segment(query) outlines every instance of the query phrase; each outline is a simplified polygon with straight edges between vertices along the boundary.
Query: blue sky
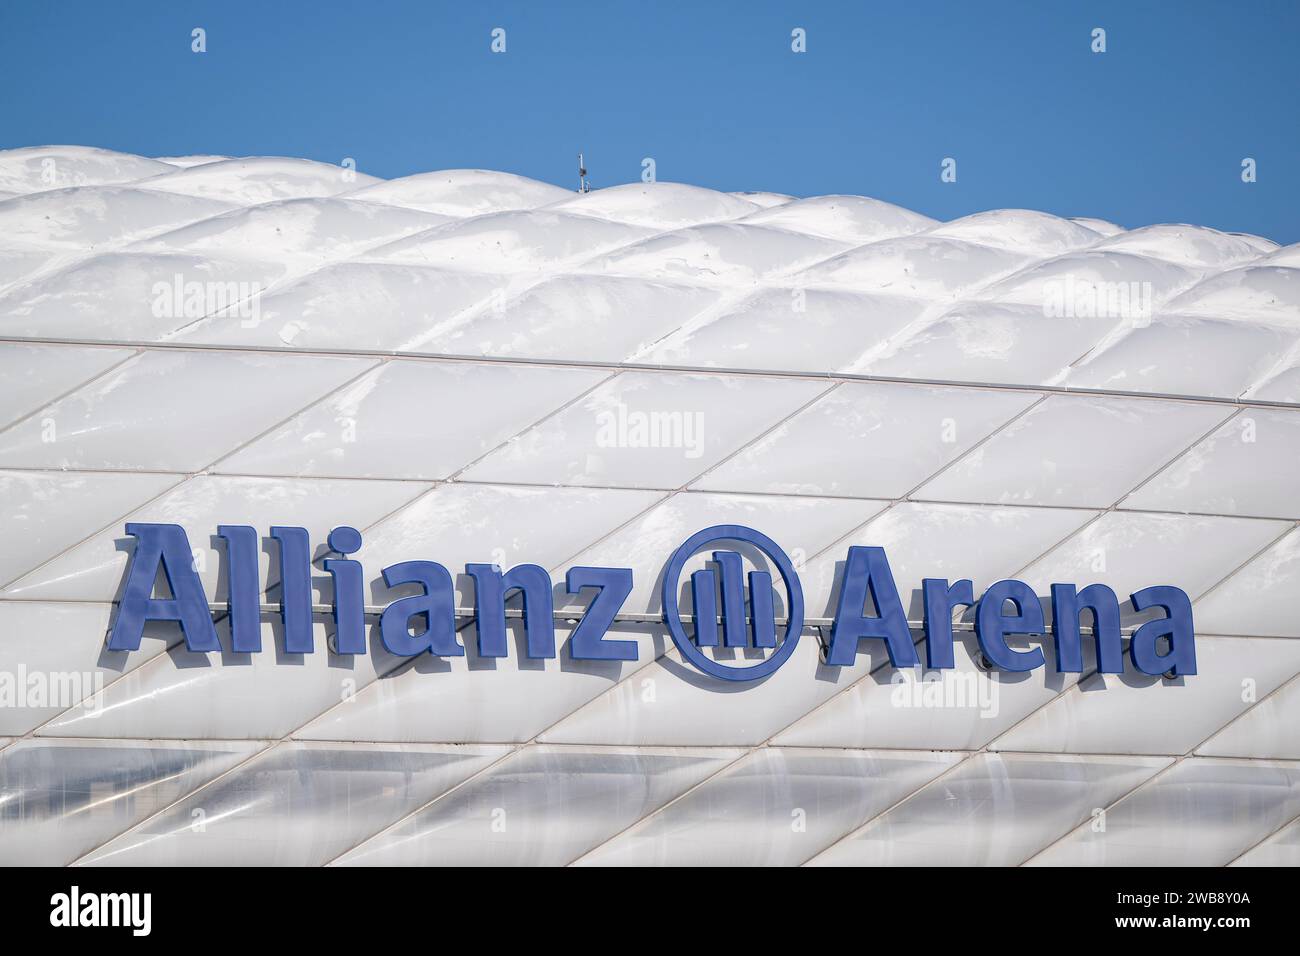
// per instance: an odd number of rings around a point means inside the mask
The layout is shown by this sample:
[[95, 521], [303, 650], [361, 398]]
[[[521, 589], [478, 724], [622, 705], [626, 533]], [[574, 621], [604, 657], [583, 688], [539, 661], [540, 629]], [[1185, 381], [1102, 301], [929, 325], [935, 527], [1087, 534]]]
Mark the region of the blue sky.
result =
[[[1128, 226], [1178, 220], [1264, 235], [1286, 244], [1300, 239], [1300, 89], [1300, 2], [957, 2], [551, 2], [202, 2], [3, 0], [0, 17], [0, 148], [55, 143], [94, 145], [149, 155], [206, 152], [301, 156], [333, 163], [354, 156], [361, 171], [388, 178], [437, 168], [476, 167], [507, 170], [566, 185], [574, 183], [576, 150], [583, 149], [596, 187], [637, 180], [643, 157], [654, 157], [659, 178], [730, 190], [767, 189], [801, 196], [843, 192], [875, 196], [945, 219], [989, 208], [1022, 207], [1107, 218]], [[191, 53], [190, 30], [207, 30], [208, 53]], [[1092, 28], [1107, 29], [1107, 53], [1090, 52]], [[957, 159], [957, 183], [940, 182], [940, 162]], [[808, 52], [792, 54], [790, 31], [806, 29]], [[1241, 182], [1242, 158], [1257, 160], [1258, 182]], [[491, 53], [492, 28], [506, 29], [507, 53]]]

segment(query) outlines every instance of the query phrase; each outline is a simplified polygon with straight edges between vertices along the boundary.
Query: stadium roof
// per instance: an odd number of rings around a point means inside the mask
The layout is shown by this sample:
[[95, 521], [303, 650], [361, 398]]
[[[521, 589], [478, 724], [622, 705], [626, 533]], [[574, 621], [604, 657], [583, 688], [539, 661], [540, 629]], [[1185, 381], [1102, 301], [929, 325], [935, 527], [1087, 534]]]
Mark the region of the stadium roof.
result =
[[[0, 521], [0, 670], [103, 673], [103, 707], [0, 708], [0, 791], [26, 808], [0, 817], [0, 842], [15, 859], [57, 863], [290, 862], [1206, 863], [1296, 861], [1300, 850], [1300, 494], [1300, 248], [1186, 224], [1133, 228], [1024, 210], [996, 210], [942, 223], [871, 197], [723, 193], [675, 183], [634, 183], [581, 194], [506, 173], [450, 169], [387, 181], [299, 158], [140, 157], [71, 145], [0, 152]], [[637, 583], [625, 609], [654, 614], [663, 557], [699, 527], [724, 522], [759, 527], [797, 558], [812, 619], [832, 613], [834, 572], [850, 544], [884, 545], [914, 618], [922, 575], [994, 580], [1105, 582], [1121, 595], [1158, 581], [1182, 586], [1194, 600], [1200, 673], [1182, 680], [1084, 673], [984, 674], [970, 632], [958, 635], [957, 671], [997, 684], [995, 712], [901, 706], [882, 650], [865, 647], [852, 668], [827, 668], [809, 639], [773, 678], [727, 693], [686, 670], [661, 625], [616, 624], [642, 650], [635, 664], [476, 658], [403, 660], [376, 652], [343, 669], [325, 652], [284, 667], [272, 655], [190, 655], [171, 630], [120, 662], [102, 648], [127, 556], [120, 546], [124, 520], [180, 523], [201, 552], [195, 564], [214, 602], [224, 590], [217, 524], [302, 525], [318, 544], [340, 523], [362, 529], [368, 580], [393, 561], [539, 563], [561, 581], [571, 564], [633, 567]], [[605, 439], [598, 424], [632, 415], [701, 415], [698, 439], [673, 449]], [[116, 814], [53, 809], [58, 792], [112, 801]], [[206, 839], [190, 825], [198, 809], [229, 839]], [[496, 806], [513, 808], [504, 833], [488, 830]], [[807, 811], [806, 830], [792, 832], [789, 805]]]

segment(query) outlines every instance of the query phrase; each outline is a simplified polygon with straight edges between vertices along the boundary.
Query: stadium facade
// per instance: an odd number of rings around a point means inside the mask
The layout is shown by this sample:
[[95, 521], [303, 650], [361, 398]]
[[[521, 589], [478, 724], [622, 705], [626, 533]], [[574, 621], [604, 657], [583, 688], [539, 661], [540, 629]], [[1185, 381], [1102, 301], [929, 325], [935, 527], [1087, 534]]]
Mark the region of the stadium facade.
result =
[[1001, 209], [942, 223], [875, 199], [724, 193], [671, 183], [638, 183], [581, 194], [509, 174], [457, 169], [387, 181], [305, 159], [144, 158], [77, 146], [0, 151], [0, 864], [655, 864], [1296, 865], [1300, 859], [1300, 501], [1300, 247], [1183, 224], [1126, 230], [1105, 221]]

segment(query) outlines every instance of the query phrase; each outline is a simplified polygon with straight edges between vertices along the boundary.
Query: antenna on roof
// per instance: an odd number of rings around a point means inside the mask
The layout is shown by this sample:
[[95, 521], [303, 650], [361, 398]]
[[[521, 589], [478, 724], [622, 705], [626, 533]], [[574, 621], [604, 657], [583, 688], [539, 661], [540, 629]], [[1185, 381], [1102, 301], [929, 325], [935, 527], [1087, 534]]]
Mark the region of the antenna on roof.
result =
[[584, 160], [583, 154], [579, 152], [578, 157], [579, 187], [578, 192], [582, 194], [589, 193], [591, 190], [590, 182], [587, 178], [587, 171]]

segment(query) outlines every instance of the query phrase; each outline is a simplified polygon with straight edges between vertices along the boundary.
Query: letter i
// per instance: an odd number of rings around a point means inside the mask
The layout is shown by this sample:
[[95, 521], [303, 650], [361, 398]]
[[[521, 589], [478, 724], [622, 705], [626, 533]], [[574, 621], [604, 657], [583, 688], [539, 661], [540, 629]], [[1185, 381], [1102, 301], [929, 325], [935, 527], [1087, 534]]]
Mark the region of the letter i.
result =
[[365, 654], [367, 649], [364, 631], [364, 593], [362, 565], [358, 561], [346, 559], [345, 555], [359, 551], [363, 538], [355, 528], [340, 525], [329, 534], [328, 543], [331, 550], [345, 557], [338, 559], [328, 559], [323, 562], [324, 569], [333, 577], [334, 601], [335, 643], [337, 654]]

